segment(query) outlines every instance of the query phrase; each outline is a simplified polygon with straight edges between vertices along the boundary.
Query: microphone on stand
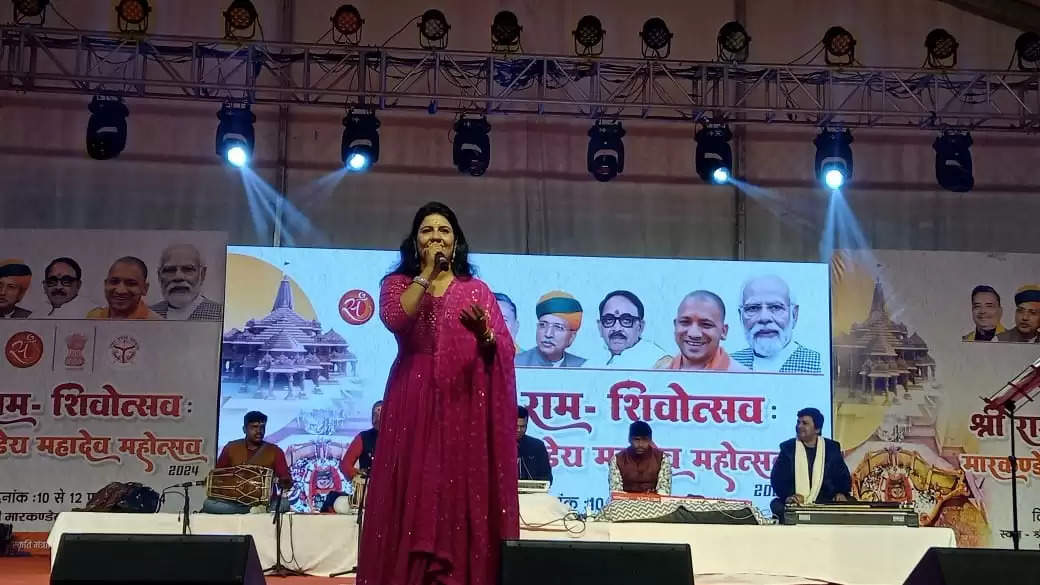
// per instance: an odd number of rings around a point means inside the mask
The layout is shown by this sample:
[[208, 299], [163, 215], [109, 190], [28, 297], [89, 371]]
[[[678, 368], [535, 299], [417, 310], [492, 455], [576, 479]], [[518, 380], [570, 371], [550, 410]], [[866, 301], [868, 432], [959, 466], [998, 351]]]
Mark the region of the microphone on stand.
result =
[[443, 272], [448, 271], [450, 267], [449, 262], [445, 255], [439, 252], [435, 256], [435, 261], [439, 270]]
[[198, 480], [196, 481], [191, 481], [178, 484], [172, 487], [185, 488], [189, 488], [197, 486], [202, 486], [206, 485], [207, 481], [205, 480]]

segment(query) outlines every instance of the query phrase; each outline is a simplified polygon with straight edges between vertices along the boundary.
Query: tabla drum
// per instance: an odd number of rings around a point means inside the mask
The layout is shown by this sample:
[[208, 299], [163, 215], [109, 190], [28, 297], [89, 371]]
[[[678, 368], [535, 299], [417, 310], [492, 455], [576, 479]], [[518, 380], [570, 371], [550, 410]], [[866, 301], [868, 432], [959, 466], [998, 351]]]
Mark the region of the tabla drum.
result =
[[365, 492], [367, 488], [368, 478], [359, 473], [352, 480], [353, 491], [352, 492], [349, 501], [351, 510], [357, 510], [362, 506], [365, 500]]
[[213, 469], [208, 476], [206, 488], [207, 497], [237, 503], [251, 507], [269, 504], [273, 483], [273, 470], [266, 467], [251, 465], [241, 465], [229, 467]]

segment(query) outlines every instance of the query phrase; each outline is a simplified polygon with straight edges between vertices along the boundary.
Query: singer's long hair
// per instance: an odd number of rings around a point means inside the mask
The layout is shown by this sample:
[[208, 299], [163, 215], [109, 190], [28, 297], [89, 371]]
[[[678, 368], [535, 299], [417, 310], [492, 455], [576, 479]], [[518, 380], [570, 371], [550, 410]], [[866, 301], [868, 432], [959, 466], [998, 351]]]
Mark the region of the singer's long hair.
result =
[[417, 247], [417, 234], [423, 220], [429, 215], [438, 214], [448, 220], [453, 230], [455, 243], [454, 256], [451, 266], [452, 271], [455, 276], [469, 277], [475, 276], [476, 268], [471, 265], [468, 258], [469, 248], [465, 235], [454, 212], [445, 204], [433, 201], [426, 204], [419, 208], [414, 217], [410, 231], [400, 244], [400, 258], [398, 263], [389, 274], [401, 274], [412, 277], [419, 275], [422, 270]]

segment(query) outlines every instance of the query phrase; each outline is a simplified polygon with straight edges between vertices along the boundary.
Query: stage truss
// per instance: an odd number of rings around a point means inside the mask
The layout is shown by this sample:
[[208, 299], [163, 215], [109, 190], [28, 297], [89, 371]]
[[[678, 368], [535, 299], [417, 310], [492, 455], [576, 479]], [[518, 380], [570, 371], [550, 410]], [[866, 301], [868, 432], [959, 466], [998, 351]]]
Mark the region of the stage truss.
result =
[[495, 53], [253, 41], [158, 35], [135, 37], [109, 32], [5, 26], [0, 27], [0, 90], [88, 95], [102, 94], [138, 98], [346, 108], [359, 106], [379, 110], [421, 110], [431, 112], [542, 115], [589, 119], [643, 119], [680, 122], [725, 121], [732, 124], [821, 126], [935, 131], [948, 128], [995, 132], [1030, 133], [1040, 130], [1040, 74], [1031, 71], [957, 70], [757, 64]]

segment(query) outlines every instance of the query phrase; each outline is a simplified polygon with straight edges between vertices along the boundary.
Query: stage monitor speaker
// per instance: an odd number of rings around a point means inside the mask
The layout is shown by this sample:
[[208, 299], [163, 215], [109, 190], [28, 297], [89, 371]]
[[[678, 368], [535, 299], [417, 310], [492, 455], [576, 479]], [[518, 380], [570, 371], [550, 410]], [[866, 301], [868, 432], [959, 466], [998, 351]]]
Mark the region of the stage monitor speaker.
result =
[[113, 534], [63, 534], [51, 574], [50, 585], [171, 585], [175, 584], [208, 585], [264, 585], [265, 581], [252, 536]]
[[927, 550], [903, 585], [967, 585], [990, 584], [1040, 585], [1040, 550], [1022, 550], [955, 548], [942, 548], [934, 547]]
[[499, 585], [529, 585], [533, 583], [540, 585], [631, 585], [635, 583], [652, 583], [656, 585], [691, 585], [694, 581], [690, 546], [686, 544], [585, 542], [520, 540], [504, 542]]

